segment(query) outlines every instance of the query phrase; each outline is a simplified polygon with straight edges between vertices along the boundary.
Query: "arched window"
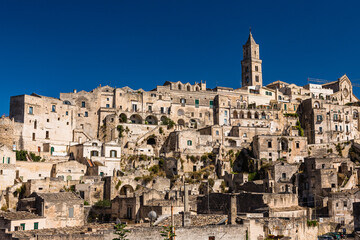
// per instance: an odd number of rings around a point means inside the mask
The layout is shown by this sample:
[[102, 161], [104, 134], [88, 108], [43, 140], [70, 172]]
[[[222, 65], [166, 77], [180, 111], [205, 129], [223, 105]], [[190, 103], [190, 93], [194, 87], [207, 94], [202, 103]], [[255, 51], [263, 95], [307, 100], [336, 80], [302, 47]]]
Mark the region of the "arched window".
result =
[[189, 85], [187, 87], [187, 91], [190, 91], [191, 89]]
[[182, 89], [181, 84], [178, 84], [178, 89], [181, 90]]
[[315, 103], [314, 101], [314, 108], [320, 108], [320, 103], [316, 101]]
[[92, 142], [92, 146], [98, 146], [98, 144], [94, 142], [93, 144]]
[[115, 158], [117, 157], [117, 151], [115, 150], [111, 150], [110, 153], [110, 157]]

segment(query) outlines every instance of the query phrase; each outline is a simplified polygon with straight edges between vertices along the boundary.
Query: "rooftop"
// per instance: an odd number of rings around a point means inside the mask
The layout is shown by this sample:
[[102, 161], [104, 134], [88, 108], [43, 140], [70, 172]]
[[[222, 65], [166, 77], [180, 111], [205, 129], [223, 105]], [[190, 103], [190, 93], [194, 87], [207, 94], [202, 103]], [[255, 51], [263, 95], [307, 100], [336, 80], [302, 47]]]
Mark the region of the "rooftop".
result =
[[30, 219], [34, 219], [45, 218], [38, 215], [34, 214], [30, 212], [23, 211], [13, 212], [8, 212], [0, 211], [0, 217], [9, 220], [21, 220]]

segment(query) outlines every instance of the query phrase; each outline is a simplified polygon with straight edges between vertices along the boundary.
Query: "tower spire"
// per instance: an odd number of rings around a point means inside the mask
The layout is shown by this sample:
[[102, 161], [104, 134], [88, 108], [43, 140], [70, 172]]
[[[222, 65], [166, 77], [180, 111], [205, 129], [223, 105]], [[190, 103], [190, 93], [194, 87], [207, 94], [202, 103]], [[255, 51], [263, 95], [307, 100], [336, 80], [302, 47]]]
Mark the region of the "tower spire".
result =
[[262, 87], [262, 62], [260, 58], [259, 50], [259, 46], [255, 41], [252, 35], [251, 30], [251, 26], [249, 29], [249, 36], [247, 41], [243, 47], [243, 60], [241, 61], [242, 69], [242, 85], [243, 87], [247, 86], [251, 86]]

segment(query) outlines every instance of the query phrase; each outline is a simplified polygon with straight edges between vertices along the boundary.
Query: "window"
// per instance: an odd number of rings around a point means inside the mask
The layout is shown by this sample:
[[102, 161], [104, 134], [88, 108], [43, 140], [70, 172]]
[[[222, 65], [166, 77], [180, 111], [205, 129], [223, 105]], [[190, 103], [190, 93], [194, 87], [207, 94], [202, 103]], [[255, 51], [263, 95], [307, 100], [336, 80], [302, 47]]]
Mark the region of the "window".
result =
[[191, 117], [194, 117], [194, 112], [191, 112]]
[[34, 123], [34, 129], [37, 129], [37, 120], [35, 120]]
[[226, 109], [224, 112], [225, 117], [227, 117], [227, 113], [228, 113]]
[[164, 107], [162, 107], [161, 106], [160, 111], [162, 114], [166, 112], [165, 111]]
[[91, 156], [98, 156], [98, 151], [91, 151]]
[[199, 99], [195, 99], [195, 107], [198, 108], [199, 108]]
[[88, 117], [88, 112], [85, 112], [84, 116], [87, 117]]
[[300, 148], [300, 143], [298, 142], [296, 142], [296, 148]]
[[33, 107], [29, 107], [29, 114], [33, 114]]
[[247, 133], [243, 133], [243, 137], [247, 137]]
[[66, 111], [66, 116], [68, 116], [68, 111]]
[[69, 217], [72, 218], [74, 217], [74, 208], [69, 208]]
[[38, 222], [34, 222], [34, 229], [38, 229], [39, 222], [38, 224]]
[[50, 119], [47, 119], [47, 122], [50, 122]]
[[335, 125], [335, 131], [338, 131], [338, 127], [339, 126]]
[[7, 163], [10, 164], [10, 157], [7, 158]]
[[49, 139], [49, 131], [46, 131], [46, 135], [45, 138], [48, 139]]
[[212, 108], [213, 108], [213, 100], [210, 100], [209, 103], [209, 107]]
[[86, 105], [85, 101], [82, 101], [81, 103], [81, 107], [85, 108], [86, 106]]
[[219, 135], [219, 131], [217, 129], [216, 131], [216, 135], [218, 136]]
[[20, 226], [21, 230], [25, 230], [25, 223], [21, 223]]
[[52, 105], [52, 112], [56, 112], [56, 106], [54, 105]]
[[284, 104], [284, 110], [287, 110], [287, 104]]
[[187, 140], [187, 144], [188, 146], [192, 146], [192, 141], [191, 140]]
[[347, 208], [347, 201], [344, 201], [343, 204], [344, 208]]
[[255, 71], [258, 71], [258, 66], [255, 66]]
[[319, 132], [322, 133], [322, 127], [319, 127]]
[[137, 104], [132, 104], [132, 110], [135, 112], [137, 112]]
[[258, 82], [259, 82], [259, 76], [255, 76], [255, 81]]
[[268, 141], [268, 148], [272, 148], [272, 142], [270, 141]]
[[334, 113], [333, 118], [335, 122], [338, 118], [338, 115], [336, 114], [335, 115]]
[[110, 104], [106, 104], [106, 108], [110, 108]]
[[185, 104], [186, 103], [186, 99], [182, 98], [181, 97], [180, 102], [181, 104]]
[[148, 107], [148, 111], [151, 112], [152, 112], [152, 106], [150, 104]]
[[335, 184], [331, 184], [331, 187], [334, 188], [335, 188]]
[[322, 121], [322, 115], [317, 115], [317, 119], [318, 123], [320, 121]]
[[117, 157], [117, 151], [113, 150], [111, 150], [110, 153], [110, 157], [115, 158]]
[[107, 101], [109, 101], [109, 98], [107, 98]]
[[286, 179], [286, 173], [282, 173], [282, 179]]
[[322, 169], [326, 168], [325, 167], [325, 164], [322, 164]]
[[224, 119], [224, 124], [227, 125], [227, 119]]
[[36, 140], [36, 136], [34, 132], [32, 135], [32, 140], [35, 141]]

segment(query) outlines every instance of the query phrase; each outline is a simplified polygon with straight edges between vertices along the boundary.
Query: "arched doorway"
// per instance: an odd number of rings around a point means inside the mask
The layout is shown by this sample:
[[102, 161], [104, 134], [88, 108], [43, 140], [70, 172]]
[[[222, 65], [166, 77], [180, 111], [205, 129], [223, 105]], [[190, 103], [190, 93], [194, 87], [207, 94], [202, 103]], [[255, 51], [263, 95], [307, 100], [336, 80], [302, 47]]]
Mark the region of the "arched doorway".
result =
[[121, 113], [119, 117], [119, 122], [122, 123], [127, 123], [127, 118], [126, 114], [122, 113]]
[[140, 115], [136, 114], [132, 115], [131, 115], [130, 119], [131, 123], [136, 124], [142, 124], [142, 117]]
[[156, 125], [158, 124], [158, 120], [155, 116], [151, 115], [149, 117], [148, 115], [145, 119], [145, 123], [146, 122], [151, 125]]

